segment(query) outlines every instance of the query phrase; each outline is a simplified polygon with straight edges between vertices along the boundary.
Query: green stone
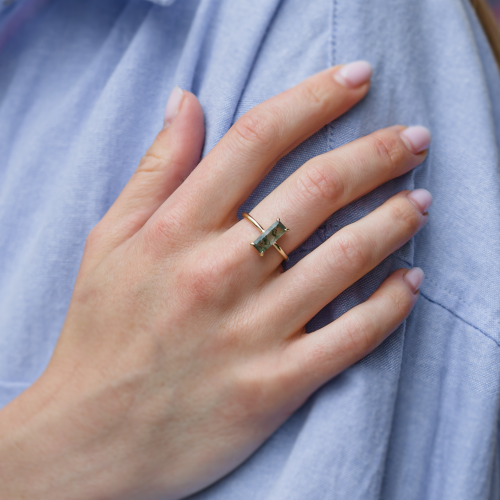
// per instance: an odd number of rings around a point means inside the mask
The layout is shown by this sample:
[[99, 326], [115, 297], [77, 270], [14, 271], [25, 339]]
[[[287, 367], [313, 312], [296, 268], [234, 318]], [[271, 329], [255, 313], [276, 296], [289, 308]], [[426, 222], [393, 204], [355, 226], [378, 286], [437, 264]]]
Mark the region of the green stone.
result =
[[284, 224], [277, 220], [251, 244], [260, 252], [261, 256], [268, 249], [282, 236], [289, 230], [284, 226]]

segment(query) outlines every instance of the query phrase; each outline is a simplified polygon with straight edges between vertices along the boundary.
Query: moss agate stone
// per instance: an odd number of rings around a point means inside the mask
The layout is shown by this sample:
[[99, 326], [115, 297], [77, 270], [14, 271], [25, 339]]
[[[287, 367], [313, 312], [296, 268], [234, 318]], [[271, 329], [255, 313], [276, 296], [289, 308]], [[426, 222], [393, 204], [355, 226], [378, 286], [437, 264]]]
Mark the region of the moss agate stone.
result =
[[252, 244], [259, 252], [261, 256], [282, 236], [289, 230], [284, 226], [284, 224], [277, 220], [252, 243]]

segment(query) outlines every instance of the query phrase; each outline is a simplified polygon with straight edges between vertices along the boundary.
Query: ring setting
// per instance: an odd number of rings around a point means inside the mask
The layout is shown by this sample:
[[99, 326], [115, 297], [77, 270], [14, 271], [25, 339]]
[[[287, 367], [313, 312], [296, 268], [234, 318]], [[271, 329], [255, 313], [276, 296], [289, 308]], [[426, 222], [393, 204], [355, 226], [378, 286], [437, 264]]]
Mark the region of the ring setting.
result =
[[286, 261], [288, 258], [287, 254], [283, 250], [276, 242], [279, 238], [290, 230], [281, 221], [279, 217], [266, 231], [249, 213], [243, 213], [242, 215], [261, 231], [261, 235], [254, 241], [250, 243], [259, 253], [262, 258], [264, 252], [273, 246], [281, 255]]

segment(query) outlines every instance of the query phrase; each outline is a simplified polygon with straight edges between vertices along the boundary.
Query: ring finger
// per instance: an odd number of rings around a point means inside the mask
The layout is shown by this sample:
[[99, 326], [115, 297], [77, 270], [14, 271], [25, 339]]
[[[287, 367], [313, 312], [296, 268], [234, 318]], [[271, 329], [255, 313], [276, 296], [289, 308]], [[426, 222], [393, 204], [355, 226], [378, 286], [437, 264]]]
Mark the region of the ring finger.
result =
[[[428, 220], [427, 210], [432, 202], [432, 197], [428, 191], [421, 189], [413, 191], [403, 191], [394, 196], [372, 212], [356, 222], [344, 227], [299, 262], [287, 272], [270, 281], [262, 292], [261, 297], [264, 308], [268, 304], [286, 304], [286, 314], [280, 315], [280, 324], [275, 326], [280, 331], [295, 332], [302, 328], [314, 315], [346, 289], [371, 270], [410, 239]], [[263, 315], [268, 318], [274, 315]]]

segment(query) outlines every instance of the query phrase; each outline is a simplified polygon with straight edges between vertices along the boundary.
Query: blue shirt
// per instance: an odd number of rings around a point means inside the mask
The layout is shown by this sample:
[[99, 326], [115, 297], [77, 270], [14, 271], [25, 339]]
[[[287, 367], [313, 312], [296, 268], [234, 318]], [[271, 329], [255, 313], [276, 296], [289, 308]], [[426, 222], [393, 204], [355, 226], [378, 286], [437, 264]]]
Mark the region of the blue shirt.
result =
[[[496, 499], [500, 498], [497, 433], [500, 392], [500, 203], [499, 162], [500, 79], [493, 57], [468, 0], [377, 1], [363, 0], [179, 0], [166, 8], [139, 0], [53, 0], [13, 33], [0, 52], [0, 404], [4, 405], [32, 383], [45, 369], [57, 339], [67, 310], [87, 233], [107, 211], [162, 125], [163, 109], [174, 84], [194, 92], [200, 99], [206, 117], [206, 154], [239, 116], [258, 103], [333, 64], [366, 58], [375, 68], [370, 94], [346, 115], [333, 122], [280, 161], [240, 209], [247, 211], [308, 159], [382, 127], [398, 123], [428, 126], [434, 135], [428, 159], [414, 171], [388, 183], [333, 215], [290, 257], [288, 268], [343, 226], [360, 218], [398, 191], [422, 186], [435, 195], [429, 223], [417, 236], [326, 307], [306, 327], [312, 333], [370, 295], [393, 269], [418, 265], [427, 273], [418, 303], [407, 321], [377, 350], [321, 388], [255, 454], [231, 474], [192, 498], [207, 500], [373, 500], [451, 500]], [[1, 13], [4, 33], [14, 7]]]

